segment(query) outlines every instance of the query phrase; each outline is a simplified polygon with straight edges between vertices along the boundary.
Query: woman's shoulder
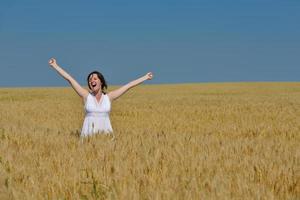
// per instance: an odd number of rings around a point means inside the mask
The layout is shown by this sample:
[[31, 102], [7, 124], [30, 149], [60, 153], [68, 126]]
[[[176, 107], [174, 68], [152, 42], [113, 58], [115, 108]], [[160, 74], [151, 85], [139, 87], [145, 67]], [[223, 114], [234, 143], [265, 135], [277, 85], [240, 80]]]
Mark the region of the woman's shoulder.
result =
[[87, 99], [92, 97], [92, 93], [91, 95], [90, 91], [86, 97], [86, 99]]
[[103, 93], [103, 97], [105, 98], [109, 98], [108, 94], [107, 93]]
[[89, 101], [90, 101], [91, 98], [92, 100], [92, 95], [89, 91], [88, 95], [84, 98], [84, 104], [85, 104]]
[[104, 97], [105, 100], [111, 102], [108, 94], [107, 93], [103, 93]]

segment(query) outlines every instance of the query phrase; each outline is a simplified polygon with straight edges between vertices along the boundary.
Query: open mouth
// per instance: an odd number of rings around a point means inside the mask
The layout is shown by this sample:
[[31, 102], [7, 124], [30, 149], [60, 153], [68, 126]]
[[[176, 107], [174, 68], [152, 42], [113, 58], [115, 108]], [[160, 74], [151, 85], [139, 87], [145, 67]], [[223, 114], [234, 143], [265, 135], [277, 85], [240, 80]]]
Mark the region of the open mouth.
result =
[[97, 83], [91, 83], [91, 85], [94, 89], [97, 85]]

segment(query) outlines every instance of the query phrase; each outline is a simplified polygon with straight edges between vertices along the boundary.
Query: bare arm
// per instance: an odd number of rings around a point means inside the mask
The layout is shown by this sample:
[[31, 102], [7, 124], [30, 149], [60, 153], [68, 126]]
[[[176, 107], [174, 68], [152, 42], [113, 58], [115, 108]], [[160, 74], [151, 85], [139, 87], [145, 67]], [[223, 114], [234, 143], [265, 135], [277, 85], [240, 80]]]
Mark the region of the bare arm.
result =
[[72, 87], [76, 92], [83, 100], [87, 97], [88, 93], [88, 91], [80, 86], [76, 80], [70, 75], [65, 71], [57, 64], [55, 59], [53, 58], [52, 57], [49, 61], [49, 65], [59, 73], [63, 78], [69, 82]]
[[145, 75], [133, 81], [132, 81], [116, 90], [109, 92], [108, 95], [111, 101], [112, 101], [118, 98], [125, 93], [130, 89], [138, 85], [147, 80], [151, 80], [153, 76], [154, 75], [150, 72]]

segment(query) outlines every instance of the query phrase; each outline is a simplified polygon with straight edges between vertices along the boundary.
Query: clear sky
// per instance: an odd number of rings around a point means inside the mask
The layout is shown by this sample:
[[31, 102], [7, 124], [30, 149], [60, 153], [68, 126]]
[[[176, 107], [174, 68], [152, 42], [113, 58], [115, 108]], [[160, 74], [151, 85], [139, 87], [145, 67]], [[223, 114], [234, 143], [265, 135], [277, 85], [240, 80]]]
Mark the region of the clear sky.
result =
[[0, 87], [39, 86], [67, 86], [68, 84], [49, 67], [47, 63], [50, 57], [55, 57], [60, 65], [74, 77], [79, 82], [84, 85], [87, 74], [93, 70], [98, 70], [103, 73], [109, 84], [123, 84], [149, 71], [153, 72], [155, 76], [153, 83], [221, 82], [254, 81], [300, 81], [300, 0], [294, 0], [153, 0], [149, 1], [137, 0], [42, 0], [0, 0]]

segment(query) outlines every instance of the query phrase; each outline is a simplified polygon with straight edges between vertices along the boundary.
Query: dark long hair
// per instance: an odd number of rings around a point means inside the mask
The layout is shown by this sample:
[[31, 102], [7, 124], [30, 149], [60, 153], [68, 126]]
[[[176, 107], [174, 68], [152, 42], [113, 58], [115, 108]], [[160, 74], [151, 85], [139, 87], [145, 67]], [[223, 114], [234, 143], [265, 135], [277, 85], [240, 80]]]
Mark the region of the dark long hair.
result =
[[107, 88], [107, 84], [104, 77], [101, 73], [97, 71], [94, 71], [90, 73], [89, 74], [87, 77], [87, 81], [89, 89], [91, 89], [89, 82], [90, 77], [94, 74], [96, 74], [100, 80], [101, 82], [101, 88], [103, 93], [105, 94], [107, 92], [105, 91]]

